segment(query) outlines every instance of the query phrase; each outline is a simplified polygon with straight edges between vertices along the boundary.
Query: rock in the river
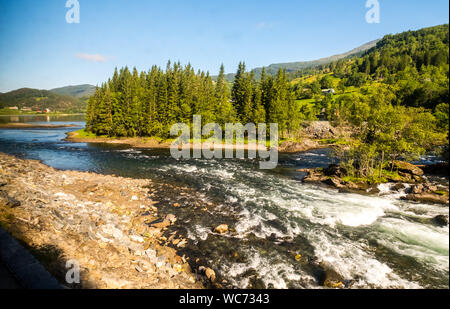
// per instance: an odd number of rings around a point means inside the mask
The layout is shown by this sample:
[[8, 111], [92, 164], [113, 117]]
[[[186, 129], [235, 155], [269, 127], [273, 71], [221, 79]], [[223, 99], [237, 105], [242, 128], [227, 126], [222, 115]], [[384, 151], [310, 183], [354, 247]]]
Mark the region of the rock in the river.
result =
[[418, 194], [409, 194], [401, 198], [404, 200], [414, 201], [418, 202], [427, 203], [433, 203], [444, 204], [448, 205], [449, 201], [448, 196], [435, 194], [431, 193], [422, 193]]
[[400, 172], [406, 173], [417, 176], [422, 176], [424, 173], [422, 169], [414, 165], [407, 162], [401, 161], [394, 161], [393, 164], [394, 169], [398, 170]]
[[434, 223], [440, 226], [448, 226], [449, 224], [449, 216], [447, 215], [439, 215], [435, 217], [434, 216], [433, 221]]
[[216, 232], [220, 234], [224, 234], [228, 232], [228, 225], [226, 224], [222, 224], [218, 226], [213, 230]]
[[345, 284], [346, 280], [344, 279], [342, 275], [341, 275], [331, 268], [327, 266], [323, 263], [320, 263], [320, 266], [323, 270], [323, 274], [321, 279], [319, 283], [323, 286], [329, 288], [345, 288]]
[[425, 189], [423, 184], [418, 184], [411, 187], [411, 193], [414, 194], [420, 194], [424, 192], [424, 188]]
[[327, 185], [328, 185], [338, 188], [342, 188], [343, 186], [338, 178], [328, 178], [321, 182], [323, 183]]
[[214, 270], [213, 270], [210, 268], [206, 268], [205, 271], [205, 276], [212, 282], [214, 282], [216, 278], [216, 274], [215, 274]]

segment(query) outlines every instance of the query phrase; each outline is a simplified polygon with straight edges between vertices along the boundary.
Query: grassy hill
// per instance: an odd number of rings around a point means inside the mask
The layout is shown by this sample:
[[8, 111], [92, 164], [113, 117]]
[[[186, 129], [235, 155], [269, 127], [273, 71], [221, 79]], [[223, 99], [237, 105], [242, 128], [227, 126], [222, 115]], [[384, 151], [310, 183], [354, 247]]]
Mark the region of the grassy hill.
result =
[[95, 93], [96, 86], [91, 85], [87, 84], [86, 84], [81, 85], [69, 86], [59, 88], [51, 89], [50, 91], [57, 94], [67, 96], [71, 96], [77, 98], [86, 98]]
[[[356, 102], [372, 93], [378, 93], [380, 97], [384, 97], [395, 105], [417, 108], [425, 108], [434, 113], [443, 128], [448, 121], [449, 83], [448, 75], [449, 65], [449, 24], [391, 35], [387, 35], [373, 47], [355, 57], [335, 61], [327, 65], [323, 65], [314, 69], [296, 73], [290, 83], [294, 91], [294, 95], [302, 111], [311, 114], [311, 119], [325, 109], [329, 120], [335, 120], [337, 115], [343, 115], [342, 106]], [[330, 97], [322, 92], [323, 88], [332, 88], [336, 89], [336, 94]]]
[[26, 88], [23, 88], [6, 93], [0, 94], [0, 108], [12, 107], [16, 106], [20, 108], [27, 107], [37, 110], [37, 109], [42, 110], [47, 108], [52, 111], [67, 112], [84, 112], [86, 107], [86, 100], [70, 96], [57, 94], [50, 91]]

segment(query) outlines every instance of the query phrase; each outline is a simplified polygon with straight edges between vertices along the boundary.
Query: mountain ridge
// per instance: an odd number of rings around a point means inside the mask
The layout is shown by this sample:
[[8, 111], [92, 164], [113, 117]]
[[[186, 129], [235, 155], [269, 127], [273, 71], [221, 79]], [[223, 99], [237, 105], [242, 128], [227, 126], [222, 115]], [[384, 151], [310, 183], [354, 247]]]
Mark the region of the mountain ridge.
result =
[[[336, 54], [331, 56], [309, 61], [288, 62], [282, 63], [277, 63], [271, 64], [265, 67], [267, 74], [273, 75], [277, 73], [279, 69], [286, 69], [287, 72], [293, 72], [301, 70], [315, 67], [328, 64], [341, 59], [352, 57], [360, 55], [374, 47], [375, 47], [378, 42], [382, 40], [381, 38], [366, 43], [355, 48], [351, 50], [340, 54]], [[255, 72], [255, 76], [258, 78], [260, 77], [263, 67], [258, 67], [251, 70]], [[234, 80], [235, 73], [229, 73], [225, 75], [227, 80], [230, 81]], [[213, 76], [214, 81], [218, 76]]]

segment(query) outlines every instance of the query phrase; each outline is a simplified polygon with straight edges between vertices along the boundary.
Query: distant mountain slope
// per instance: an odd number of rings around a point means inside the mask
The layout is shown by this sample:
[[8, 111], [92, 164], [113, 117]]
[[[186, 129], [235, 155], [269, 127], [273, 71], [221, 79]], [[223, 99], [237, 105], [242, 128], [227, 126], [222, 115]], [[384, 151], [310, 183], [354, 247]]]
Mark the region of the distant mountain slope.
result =
[[[340, 54], [316, 60], [310, 61], [283, 63], [272, 64], [266, 67], [266, 73], [273, 75], [277, 73], [280, 68], [284, 69], [288, 72], [292, 72], [315, 67], [328, 64], [341, 59], [362, 55], [365, 52], [376, 46], [376, 44], [382, 39], [378, 39], [367, 43], [360, 46], [347, 52]], [[257, 78], [261, 76], [262, 67], [253, 69]], [[226, 79], [229, 81], [233, 81], [235, 74], [231, 73], [226, 75]]]
[[53, 111], [63, 111], [80, 112], [85, 110], [86, 106], [86, 101], [79, 98], [57, 94], [50, 91], [26, 88], [22, 88], [6, 93], [0, 94], [0, 108], [11, 107], [16, 106], [20, 108], [26, 107], [42, 110], [47, 108]]
[[86, 84], [81, 85], [69, 86], [59, 88], [51, 89], [50, 91], [57, 94], [61, 95], [72, 96], [78, 98], [84, 98], [88, 97], [94, 93], [96, 88], [97, 87], [92, 85]]

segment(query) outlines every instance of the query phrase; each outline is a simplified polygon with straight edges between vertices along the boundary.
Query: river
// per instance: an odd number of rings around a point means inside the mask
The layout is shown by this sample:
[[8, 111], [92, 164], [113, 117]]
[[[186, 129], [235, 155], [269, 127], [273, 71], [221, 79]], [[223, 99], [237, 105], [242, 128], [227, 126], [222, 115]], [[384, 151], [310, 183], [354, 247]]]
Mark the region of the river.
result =
[[[300, 182], [303, 175], [296, 169], [326, 166], [332, 162], [331, 150], [324, 149], [298, 154], [280, 154], [279, 165], [275, 170], [266, 171], [258, 170], [258, 161], [237, 159], [217, 160], [198, 159], [178, 160], [171, 158], [168, 150], [139, 150], [117, 145], [74, 143], [63, 141], [66, 133], [74, 128], [52, 129], [0, 129], [0, 151], [29, 159], [37, 159], [56, 169], [90, 171], [129, 177], [150, 178], [161, 186], [154, 193], [161, 213], [175, 213], [179, 222], [167, 232], [177, 231], [190, 241], [181, 252], [216, 270], [222, 286], [232, 288], [318, 288], [317, 277], [310, 265], [312, 260], [322, 261], [339, 273], [355, 288], [449, 288], [449, 228], [435, 226], [430, 219], [437, 215], [449, 213], [448, 206], [418, 204], [400, 200], [401, 194], [387, 194], [383, 187], [379, 196], [340, 193], [336, 190]], [[0, 122], [15, 121], [31, 121], [55, 124], [84, 124], [82, 116], [53, 117], [18, 117], [13, 119], [0, 116]], [[214, 227], [223, 223], [229, 224], [233, 232], [224, 236], [213, 232]], [[171, 189], [164, 189], [166, 184], [171, 184]], [[172, 207], [177, 201], [182, 207]]]

